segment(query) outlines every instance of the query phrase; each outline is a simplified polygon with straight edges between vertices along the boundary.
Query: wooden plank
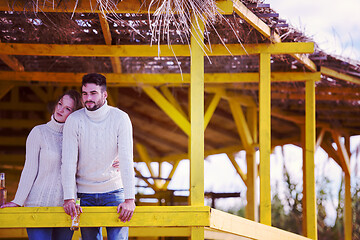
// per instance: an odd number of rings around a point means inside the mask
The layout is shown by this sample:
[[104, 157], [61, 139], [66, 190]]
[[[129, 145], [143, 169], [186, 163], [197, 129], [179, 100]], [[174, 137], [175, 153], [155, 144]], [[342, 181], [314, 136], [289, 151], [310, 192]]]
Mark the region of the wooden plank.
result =
[[[7, 55], [24, 55], [47, 56], [98, 57], [173, 57], [175, 53], [176, 57], [184, 56], [190, 56], [190, 51], [188, 45], [171, 45], [170, 49], [168, 45], [94, 45], [47, 44], [14, 43], [0, 43], [0, 54]], [[245, 55], [265, 53], [276, 54], [313, 53], [314, 43], [310, 42], [288, 42], [286, 43], [276, 43], [270, 44], [266, 43], [258, 44], [247, 44], [242, 46], [239, 44], [227, 44], [226, 47], [221, 44], [213, 44], [207, 48], [213, 50], [210, 52], [206, 50], [205, 53], [209, 56], [222, 56]]]
[[345, 81], [357, 84], [360, 84], [360, 78], [346, 74], [347, 73], [342, 73], [338, 71], [334, 70], [330, 68], [325, 67], [321, 67], [321, 71], [320, 69], [321, 74], [322, 74], [329, 77], [342, 80]]
[[210, 228], [216, 230], [252, 239], [263, 240], [290, 240], [288, 239], [297, 240], [310, 240], [308, 238], [292, 233], [273, 227], [263, 224], [259, 223], [224, 212], [215, 209], [211, 209], [210, 220]]
[[[174, 73], [168, 74], [139, 74], [135, 73], [131, 74], [102, 73], [107, 79], [108, 86], [114, 86], [117, 84], [123, 84], [119, 86], [140, 86], [144, 84], [155, 85], [161, 85], [165, 83], [172, 83], [181, 85], [190, 83], [190, 74], [178, 74]], [[52, 72], [22, 72], [0, 71], [0, 80], [8, 83], [19, 82], [36, 82], [43, 83], [48, 82], [61, 83], [65, 83], [72, 86], [80, 86], [82, 77], [85, 73], [68, 73], [62, 72], [58, 73]], [[217, 84], [247, 82], [259, 82], [259, 73], [204, 73], [205, 83], [213, 83]], [[286, 72], [271, 72], [271, 82], [287, 82], [304, 81], [307, 79], [320, 79], [320, 73], [308, 73], [296, 72], [292, 73]]]
[[[210, 208], [205, 206], [198, 206], [194, 207], [188, 206], [170, 206], [152, 207], [139, 206], [135, 210], [132, 220], [129, 222], [123, 223], [118, 218], [119, 215], [116, 210], [116, 207], [83, 207], [83, 212], [80, 217], [80, 227], [105, 226], [110, 226], [155, 227], [171, 227], [209, 226]], [[37, 208], [29, 207], [24, 208], [9, 208], [1, 209], [0, 214], [0, 228], [13, 228], [36, 227], [66, 227], [71, 226], [71, 217], [65, 213], [62, 207], [41, 207]]]

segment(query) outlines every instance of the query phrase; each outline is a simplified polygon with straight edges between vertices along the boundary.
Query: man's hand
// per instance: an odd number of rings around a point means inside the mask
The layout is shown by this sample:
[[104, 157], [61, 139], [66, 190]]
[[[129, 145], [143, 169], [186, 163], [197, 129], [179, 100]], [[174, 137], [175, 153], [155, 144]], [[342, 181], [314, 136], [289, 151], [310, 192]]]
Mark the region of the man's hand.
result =
[[[77, 214], [75, 200], [73, 199], [66, 199], [68, 200], [64, 200], [64, 202], [63, 206], [64, 210], [67, 214], [71, 216], [71, 219], [73, 219]], [[81, 209], [80, 207], [80, 211], [82, 212]]]
[[135, 208], [135, 200], [133, 199], [126, 199], [125, 202], [122, 203], [118, 205], [117, 210], [118, 213], [120, 213], [119, 218], [122, 222], [130, 221], [133, 215]]

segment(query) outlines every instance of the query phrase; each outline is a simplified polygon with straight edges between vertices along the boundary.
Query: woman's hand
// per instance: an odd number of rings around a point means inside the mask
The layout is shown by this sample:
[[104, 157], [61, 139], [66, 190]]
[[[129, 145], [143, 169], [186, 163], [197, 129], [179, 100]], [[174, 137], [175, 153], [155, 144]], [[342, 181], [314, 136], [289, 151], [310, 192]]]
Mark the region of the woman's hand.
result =
[[12, 202], [8, 202], [4, 204], [0, 207], [2, 208], [11, 207], [19, 207], [21, 206], [17, 204]]

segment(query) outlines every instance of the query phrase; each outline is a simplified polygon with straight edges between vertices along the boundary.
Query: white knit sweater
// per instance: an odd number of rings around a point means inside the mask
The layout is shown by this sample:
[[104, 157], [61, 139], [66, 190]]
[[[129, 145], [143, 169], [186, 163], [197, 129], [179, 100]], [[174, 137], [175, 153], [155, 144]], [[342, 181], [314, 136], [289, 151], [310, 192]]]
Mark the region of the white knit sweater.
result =
[[26, 145], [26, 158], [24, 167], [21, 176], [17, 191], [13, 202], [21, 206], [33, 207], [44, 206], [62, 206], [63, 202], [63, 195], [61, 183], [61, 161], [62, 133], [64, 124], [56, 122], [52, 116], [51, 119], [48, 123], [36, 126], [32, 129], [27, 138]]
[[[112, 191], [120, 188], [124, 188], [125, 199], [135, 199], [135, 178], [133, 162], [133, 146], [131, 121], [126, 113], [116, 108], [108, 106], [106, 102], [103, 106], [95, 111], [89, 111], [85, 108], [79, 110], [71, 114], [66, 121], [64, 128], [62, 160], [62, 181], [64, 193], [64, 199], [75, 199], [76, 195], [76, 188], [78, 193], [102, 193]], [[120, 171], [112, 166], [113, 162], [119, 158], [120, 167]]]

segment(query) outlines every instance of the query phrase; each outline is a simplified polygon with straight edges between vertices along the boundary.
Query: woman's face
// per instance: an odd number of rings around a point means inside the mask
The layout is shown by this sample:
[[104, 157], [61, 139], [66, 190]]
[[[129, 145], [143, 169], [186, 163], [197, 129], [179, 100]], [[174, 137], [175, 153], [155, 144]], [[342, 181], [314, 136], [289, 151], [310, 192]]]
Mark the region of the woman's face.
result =
[[56, 121], [61, 122], [65, 122], [67, 118], [73, 111], [74, 105], [74, 101], [72, 98], [67, 95], [66, 95], [62, 97], [57, 104], [54, 111], [54, 117]]

